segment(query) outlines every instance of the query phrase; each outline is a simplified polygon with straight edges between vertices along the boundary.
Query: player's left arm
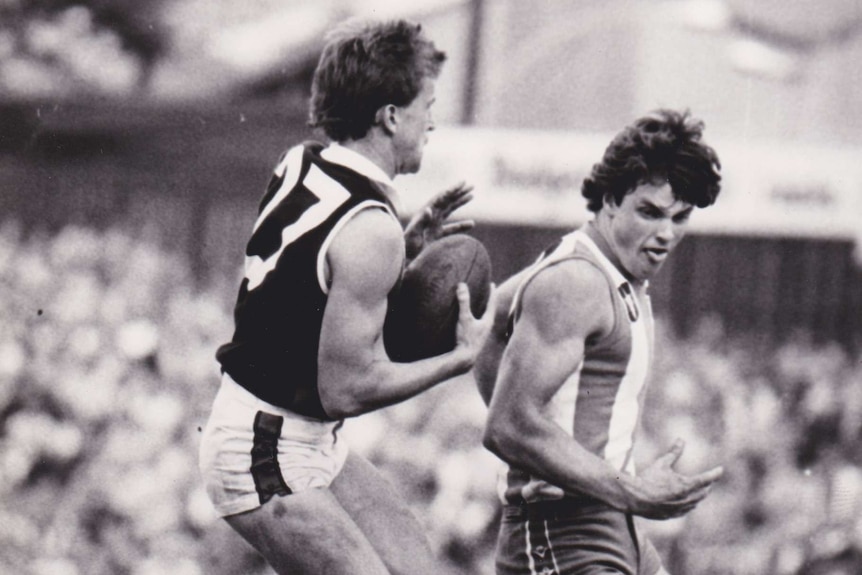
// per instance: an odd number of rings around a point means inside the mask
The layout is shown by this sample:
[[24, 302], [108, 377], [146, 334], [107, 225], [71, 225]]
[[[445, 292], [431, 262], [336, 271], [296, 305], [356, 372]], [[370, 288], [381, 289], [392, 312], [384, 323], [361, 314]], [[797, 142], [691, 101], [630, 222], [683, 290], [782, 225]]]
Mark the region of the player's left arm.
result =
[[502, 283], [497, 289], [497, 304], [493, 327], [476, 361], [473, 372], [479, 393], [486, 405], [490, 404], [502, 357], [509, 338], [508, 334], [510, 309], [517, 290], [524, 276], [529, 272], [530, 267], [519, 272]]

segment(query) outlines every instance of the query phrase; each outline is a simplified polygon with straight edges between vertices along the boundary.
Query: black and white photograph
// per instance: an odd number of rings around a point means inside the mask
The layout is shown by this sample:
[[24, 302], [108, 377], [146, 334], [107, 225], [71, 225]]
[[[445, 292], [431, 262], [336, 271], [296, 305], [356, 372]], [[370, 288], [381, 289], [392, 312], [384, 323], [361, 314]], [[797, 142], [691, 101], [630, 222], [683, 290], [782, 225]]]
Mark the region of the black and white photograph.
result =
[[862, 575], [862, 0], [0, 0], [0, 575]]

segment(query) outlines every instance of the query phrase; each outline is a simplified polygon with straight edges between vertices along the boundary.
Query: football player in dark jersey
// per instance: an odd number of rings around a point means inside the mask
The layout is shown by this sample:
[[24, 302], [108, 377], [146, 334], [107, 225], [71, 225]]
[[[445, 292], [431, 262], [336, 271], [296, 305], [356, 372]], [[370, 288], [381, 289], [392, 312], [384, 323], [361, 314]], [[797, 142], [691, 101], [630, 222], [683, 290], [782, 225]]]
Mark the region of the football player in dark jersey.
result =
[[417, 522], [398, 493], [366, 459], [348, 449], [341, 425], [342, 420], [405, 400], [470, 369], [491, 327], [495, 297], [493, 291], [484, 318], [473, 318], [465, 284], [458, 287], [459, 316], [456, 347], [449, 353], [411, 363], [392, 363], [385, 352], [382, 333], [390, 293], [397, 284], [407, 259], [418, 254], [425, 243], [470, 226], [470, 222], [446, 222], [450, 213], [471, 199], [471, 188], [461, 185], [440, 194], [403, 230], [398, 217], [399, 201], [393, 177], [419, 170], [428, 133], [434, 128], [431, 112], [436, 81], [445, 57], [414, 23], [399, 21], [382, 23], [349, 23], [335, 30], [328, 39], [314, 76], [310, 106], [310, 123], [322, 129], [330, 144], [306, 142], [287, 151], [275, 170], [246, 249], [245, 271], [236, 304], [234, 336], [216, 352], [224, 373], [201, 444], [200, 463], [207, 491], [219, 514], [266, 558], [278, 573], [375, 575], [442, 573]]
[[521, 573], [651, 575], [665, 573], [655, 549], [636, 526], [634, 516], [665, 519], [686, 515], [704, 498], [723, 472], [720, 466], [689, 477], [673, 469], [684, 448], [681, 442], [636, 475], [633, 452], [653, 352], [653, 321], [647, 285], [685, 234], [691, 213], [713, 203], [720, 190], [719, 161], [713, 150], [701, 141], [703, 124], [686, 113], [661, 109], [634, 122], [615, 137], [581, 188], [594, 218], [550, 247], [534, 265], [501, 284], [496, 325], [478, 361], [474, 372], [484, 399], [490, 403], [484, 444], [508, 464], [502, 496], [504, 508], [497, 548], [496, 565], [498, 575], [513, 575]]

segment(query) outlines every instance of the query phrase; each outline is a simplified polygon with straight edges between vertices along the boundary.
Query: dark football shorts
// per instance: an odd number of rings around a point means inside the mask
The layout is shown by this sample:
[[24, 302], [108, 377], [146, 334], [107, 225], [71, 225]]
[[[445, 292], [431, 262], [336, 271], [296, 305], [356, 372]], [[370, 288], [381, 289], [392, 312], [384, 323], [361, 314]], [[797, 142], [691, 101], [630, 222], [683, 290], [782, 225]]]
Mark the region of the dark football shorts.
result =
[[596, 575], [601, 574], [654, 575], [660, 571], [661, 563], [658, 553], [646, 537], [637, 530], [632, 516], [614, 509], [601, 502], [587, 498], [571, 499], [567, 499], [518, 505], [508, 505], [504, 507], [497, 547], [496, 562], [496, 575]]

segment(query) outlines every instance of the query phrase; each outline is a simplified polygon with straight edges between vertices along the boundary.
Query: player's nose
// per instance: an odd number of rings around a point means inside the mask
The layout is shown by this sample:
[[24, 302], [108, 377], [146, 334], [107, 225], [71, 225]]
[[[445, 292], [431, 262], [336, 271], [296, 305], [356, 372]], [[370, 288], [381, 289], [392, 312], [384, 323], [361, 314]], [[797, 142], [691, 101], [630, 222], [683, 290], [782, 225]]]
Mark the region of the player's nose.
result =
[[676, 237], [677, 233], [673, 222], [669, 219], [660, 222], [655, 234], [656, 239], [663, 245], [666, 245], [672, 243]]

